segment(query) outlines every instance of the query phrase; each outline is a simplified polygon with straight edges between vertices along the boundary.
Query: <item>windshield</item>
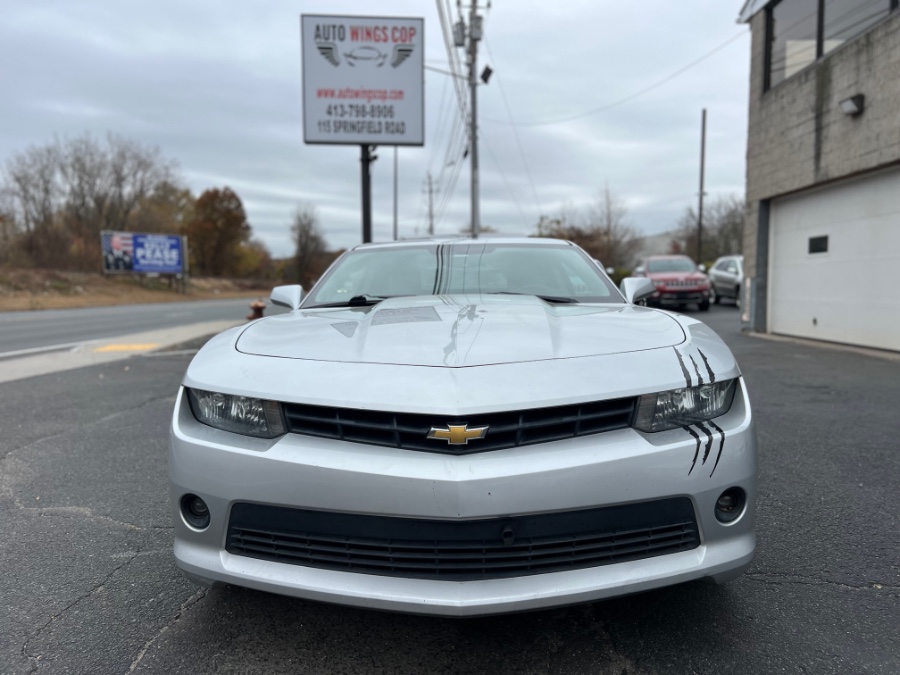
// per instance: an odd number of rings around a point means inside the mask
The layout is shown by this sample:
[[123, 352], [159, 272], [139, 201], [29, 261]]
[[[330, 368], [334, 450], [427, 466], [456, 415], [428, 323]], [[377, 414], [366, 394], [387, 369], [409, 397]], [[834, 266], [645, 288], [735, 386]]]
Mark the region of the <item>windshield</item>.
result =
[[654, 273], [677, 272], [692, 272], [696, 271], [696, 267], [693, 261], [687, 258], [662, 258], [664, 259], [648, 260], [646, 268], [647, 272]]
[[361, 249], [349, 252], [338, 261], [314, 288], [303, 304], [303, 308], [369, 303], [392, 297], [455, 294], [523, 294], [540, 296], [551, 302], [622, 303], [622, 297], [588, 257], [580, 249], [564, 244], [554, 245], [455, 243], [438, 244], [430, 243], [420, 245]]

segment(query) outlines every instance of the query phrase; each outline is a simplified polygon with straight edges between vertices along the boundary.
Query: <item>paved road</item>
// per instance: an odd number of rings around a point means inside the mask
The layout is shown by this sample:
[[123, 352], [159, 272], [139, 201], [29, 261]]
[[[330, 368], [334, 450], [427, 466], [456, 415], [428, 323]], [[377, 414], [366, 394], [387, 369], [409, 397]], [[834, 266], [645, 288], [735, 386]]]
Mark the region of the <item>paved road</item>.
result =
[[896, 415], [900, 362], [846, 351], [739, 335], [734, 307], [721, 307], [702, 316], [728, 340], [743, 366], [759, 423], [760, 465], [759, 554], [749, 574], [723, 588], [694, 583], [590, 605], [487, 619], [450, 620], [378, 613], [301, 601], [238, 588], [199, 592], [179, 575], [172, 562], [166, 474], [167, 425], [176, 388], [189, 358], [182, 355], [145, 357], [0, 385], [0, 673], [539, 673], [644, 674], [899, 673], [900, 669], [900, 543], [900, 516], [896, 496], [900, 473], [900, 415]]
[[[249, 312], [249, 299], [226, 300], [148, 304], [62, 310], [51, 310], [20, 312], [0, 312], [0, 356], [8, 352], [62, 345], [194, 323], [227, 320], [241, 321]], [[270, 305], [267, 314], [283, 311]]]

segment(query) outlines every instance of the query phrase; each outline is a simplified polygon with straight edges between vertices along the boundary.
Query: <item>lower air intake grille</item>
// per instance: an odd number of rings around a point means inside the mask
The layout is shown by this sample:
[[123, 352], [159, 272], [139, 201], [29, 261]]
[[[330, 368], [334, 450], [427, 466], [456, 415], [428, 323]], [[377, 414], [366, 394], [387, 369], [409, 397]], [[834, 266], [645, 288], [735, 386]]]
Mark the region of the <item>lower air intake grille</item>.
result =
[[[561, 440], [629, 427], [632, 421], [636, 398], [626, 398], [553, 407], [471, 415], [460, 417], [350, 409], [288, 403], [283, 404], [289, 430], [293, 433], [367, 444], [458, 455]], [[485, 437], [466, 444], [450, 445], [444, 440], [427, 438], [432, 427], [448, 428], [452, 425], [466, 425], [470, 427], [488, 427]]]
[[658, 556], [697, 548], [700, 540], [692, 504], [688, 498], [673, 498], [642, 503], [569, 512], [464, 521], [429, 520], [345, 514], [241, 503], [232, 506], [226, 549], [231, 554], [316, 568], [399, 577], [460, 581], [512, 577], [585, 568]]

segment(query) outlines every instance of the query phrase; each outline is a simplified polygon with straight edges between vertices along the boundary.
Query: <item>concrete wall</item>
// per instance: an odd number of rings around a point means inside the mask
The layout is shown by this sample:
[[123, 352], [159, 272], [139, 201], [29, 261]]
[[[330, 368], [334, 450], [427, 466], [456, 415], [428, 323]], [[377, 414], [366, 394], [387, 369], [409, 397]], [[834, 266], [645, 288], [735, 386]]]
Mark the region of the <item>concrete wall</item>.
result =
[[[752, 43], [747, 161], [747, 217], [744, 246], [745, 268], [761, 291], [766, 282], [764, 260], [768, 238], [766, 201], [775, 197], [900, 162], [900, 12], [896, 11], [875, 28], [845, 44], [794, 76], [763, 92], [766, 27], [765, 11], [756, 14], [751, 21]], [[859, 117], [848, 117], [838, 106], [841, 100], [860, 93], [865, 95], [865, 112]], [[764, 308], [757, 307], [750, 322], [752, 329], [765, 331]], [[756, 292], [758, 304], [764, 304], [765, 292]]]

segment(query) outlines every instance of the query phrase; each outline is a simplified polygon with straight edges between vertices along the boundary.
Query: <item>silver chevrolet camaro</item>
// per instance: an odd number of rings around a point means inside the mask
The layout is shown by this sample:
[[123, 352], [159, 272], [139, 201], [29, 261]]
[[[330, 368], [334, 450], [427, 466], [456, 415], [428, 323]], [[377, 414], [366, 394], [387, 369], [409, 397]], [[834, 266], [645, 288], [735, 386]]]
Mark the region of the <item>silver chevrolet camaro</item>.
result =
[[732, 353], [710, 327], [692, 318], [634, 304], [655, 291], [648, 279], [625, 279], [620, 293], [596, 262], [571, 243], [548, 239], [498, 238], [414, 241], [359, 246], [342, 255], [307, 295], [299, 286], [276, 287], [271, 300], [293, 310], [226, 331], [209, 341], [191, 362], [177, 397], [171, 428], [170, 472], [176, 565], [200, 585], [232, 584], [298, 597], [365, 607], [448, 616], [482, 615], [591, 601], [702, 578], [721, 583], [739, 576], [749, 566], [755, 551], [756, 439], [746, 387]]

